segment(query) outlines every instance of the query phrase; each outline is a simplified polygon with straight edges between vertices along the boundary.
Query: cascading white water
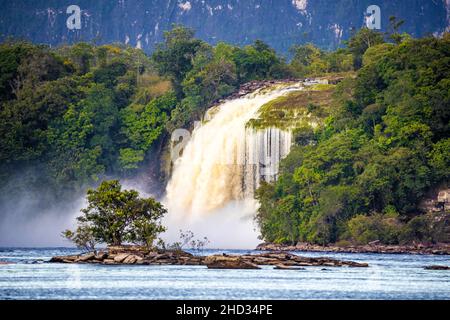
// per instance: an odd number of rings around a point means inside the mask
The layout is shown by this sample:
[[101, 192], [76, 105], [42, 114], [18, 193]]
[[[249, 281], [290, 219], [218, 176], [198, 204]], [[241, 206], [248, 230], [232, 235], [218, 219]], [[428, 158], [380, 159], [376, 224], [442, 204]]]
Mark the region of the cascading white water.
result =
[[245, 163], [243, 175], [243, 188], [244, 198], [252, 198], [262, 179], [263, 181], [270, 182], [276, 180], [278, 176], [279, 164], [281, 159], [288, 155], [291, 146], [292, 132], [288, 130], [281, 130], [277, 128], [270, 127], [262, 130], [250, 129], [246, 129], [245, 142]]
[[[183, 151], [182, 156], [175, 161], [172, 175], [167, 187], [165, 203], [169, 211], [169, 226], [175, 224], [180, 227], [188, 225], [192, 229], [192, 221], [199, 221], [209, 231], [225, 228], [230, 232], [242, 232], [242, 219], [246, 220], [245, 227], [252, 239], [252, 245], [256, 243], [256, 233], [252, 233], [251, 221], [257, 209], [256, 203], [253, 199], [254, 192], [262, 179], [269, 181], [276, 180], [279, 160], [288, 154], [291, 144], [291, 132], [273, 128], [258, 130], [245, 127], [249, 120], [257, 116], [259, 108], [268, 102], [293, 90], [301, 90], [299, 84], [279, 88], [263, 92], [259, 91], [224, 103], [209, 110], [205, 116], [207, 120], [195, 128], [189, 141]], [[236, 225], [224, 227], [224, 219]], [[242, 242], [242, 235], [238, 238], [234, 240]], [[227, 234], [232, 239], [233, 235]]]

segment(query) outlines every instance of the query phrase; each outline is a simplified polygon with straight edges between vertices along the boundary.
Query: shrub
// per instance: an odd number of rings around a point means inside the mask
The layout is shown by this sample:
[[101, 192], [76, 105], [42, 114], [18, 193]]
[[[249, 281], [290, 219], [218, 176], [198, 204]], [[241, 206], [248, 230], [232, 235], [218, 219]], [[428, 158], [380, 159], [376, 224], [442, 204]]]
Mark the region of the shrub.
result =
[[391, 218], [381, 214], [377, 213], [371, 216], [358, 215], [348, 221], [348, 233], [352, 241], [358, 244], [366, 244], [372, 241], [378, 240], [385, 244], [397, 244], [399, 235], [401, 231], [401, 225], [396, 218]]

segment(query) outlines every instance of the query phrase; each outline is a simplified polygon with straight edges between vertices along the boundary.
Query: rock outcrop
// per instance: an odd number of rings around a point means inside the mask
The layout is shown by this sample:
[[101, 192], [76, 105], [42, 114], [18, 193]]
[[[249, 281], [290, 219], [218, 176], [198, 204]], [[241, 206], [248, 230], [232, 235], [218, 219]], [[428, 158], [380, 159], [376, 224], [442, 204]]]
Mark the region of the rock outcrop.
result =
[[160, 265], [164, 264], [169, 265], [198, 265], [202, 264], [204, 257], [199, 257], [183, 251], [168, 251], [162, 252], [152, 251], [144, 247], [132, 246], [112, 246], [108, 248], [108, 250], [95, 253], [88, 253], [80, 255], [60, 256], [52, 257], [48, 262], [57, 263], [98, 263], [110, 265], [114, 264], [141, 265]]
[[[370, 2], [341, 0], [297, 0], [275, 1], [248, 0], [244, 1], [212, 0], [179, 0], [175, 1], [155, 0], [112, 1], [108, 0], [79, 0], [74, 2], [59, 0], [17, 0], [13, 1], [3, 0], [1, 4], [0, 17], [0, 41], [10, 36], [54, 46], [81, 41], [101, 43], [112, 43], [119, 42], [151, 52], [155, 49], [155, 44], [163, 40], [163, 32], [169, 29], [172, 24], [182, 24], [193, 28], [199, 38], [212, 44], [222, 40], [242, 47], [260, 38], [282, 54], [288, 54], [290, 46], [297, 43], [311, 42], [326, 50], [336, 48], [351, 36], [351, 29], [361, 27]], [[413, 37], [429, 34], [441, 34], [448, 26], [449, 2], [424, 0], [405, 1], [379, 0], [373, 2], [382, 8], [382, 32], [388, 31], [388, 17], [395, 16], [405, 20], [401, 31], [411, 33]], [[67, 10], [70, 4], [77, 5], [81, 12], [79, 29], [70, 30], [66, 24], [71, 15]]]
[[205, 256], [197, 256], [181, 250], [171, 251], [152, 251], [141, 247], [121, 246], [119, 247], [109, 247], [107, 251], [103, 251], [95, 253], [88, 253], [80, 255], [60, 256], [52, 257], [48, 262], [55, 263], [97, 263], [109, 265], [204, 265], [212, 269], [258, 269], [263, 265], [269, 265], [274, 266], [278, 269], [290, 269], [308, 266], [335, 267], [368, 267], [368, 264], [349, 261], [345, 261], [324, 257], [304, 257], [284, 252], [268, 252], [257, 254], [235, 255], [226, 255], [228, 254]]
[[422, 254], [445, 255], [450, 255], [450, 244], [443, 243], [439, 244], [427, 244], [405, 245], [383, 245], [378, 242], [374, 242], [370, 244], [358, 246], [354, 245], [345, 246], [329, 245], [323, 246], [305, 243], [298, 243], [295, 245], [285, 245], [269, 243], [263, 243], [257, 246], [256, 250], [267, 251], [281, 251], [285, 252], [289, 251], [320, 252], [331, 252], [354, 253], [374, 253], [397, 254]]
[[241, 256], [244, 260], [248, 261], [257, 265], [270, 265], [277, 266], [281, 265], [291, 267], [317, 266], [336, 267], [368, 267], [368, 263], [361, 263], [350, 261], [339, 260], [331, 258], [323, 257], [306, 257], [295, 255], [290, 253], [282, 252], [268, 252], [268, 253], [245, 255]]
[[450, 270], [450, 266], [436, 265], [430, 265], [432, 266], [428, 266], [424, 267], [424, 269], [429, 270]]
[[215, 255], [209, 256], [205, 258], [204, 262], [208, 268], [213, 269], [261, 269], [255, 263], [250, 262], [239, 256]]

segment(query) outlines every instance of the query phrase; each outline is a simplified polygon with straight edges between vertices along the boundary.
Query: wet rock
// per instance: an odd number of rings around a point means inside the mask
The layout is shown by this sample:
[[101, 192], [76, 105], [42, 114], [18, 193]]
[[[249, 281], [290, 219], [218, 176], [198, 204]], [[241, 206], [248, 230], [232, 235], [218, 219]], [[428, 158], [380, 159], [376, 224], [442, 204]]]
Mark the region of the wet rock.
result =
[[344, 261], [345, 265], [351, 267], [367, 267], [370, 266], [366, 263], [359, 263], [351, 261]]
[[425, 266], [424, 269], [429, 270], [450, 270], [450, 266], [436, 265], [432, 265], [430, 266]]
[[204, 262], [208, 268], [213, 269], [261, 269], [255, 264], [245, 260], [238, 256], [232, 256], [215, 255], [206, 257]]

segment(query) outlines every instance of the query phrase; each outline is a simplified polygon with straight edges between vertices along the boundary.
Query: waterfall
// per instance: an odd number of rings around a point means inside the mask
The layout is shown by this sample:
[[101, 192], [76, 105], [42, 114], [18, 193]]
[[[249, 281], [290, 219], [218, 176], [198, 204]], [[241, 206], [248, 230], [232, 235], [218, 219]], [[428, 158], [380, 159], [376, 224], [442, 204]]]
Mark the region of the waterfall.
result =
[[278, 177], [279, 163], [281, 159], [288, 155], [291, 146], [292, 132], [288, 130], [282, 130], [272, 127], [261, 130], [251, 129], [246, 129], [245, 142], [245, 163], [243, 175], [243, 185], [242, 187], [244, 198], [252, 198], [261, 181], [271, 182], [276, 180]]
[[[223, 222], [219, 216], [226, 215], [223, 219], [232, 219], [236, 222], [246, 218], [251, 221], [257, 209], [256, 203], [253, 199], [254, 192], [262, 180], [271, 181], [277, 179], [278, 165], [279, 161], [289, 153], [292, 133], [288, 130], [282, 130], [275, 128], [268, 128], [259, 130], [247, 127], [248, 120], [257, 117], [259, 108], [270, 101], [293, 90], [300, 90], [300, 84], [275, 88], [271, 90], [259, 90], [243, 97], [227, 101], [216, 107], [211, 108], [205, 115], [205, 120], [195, 128], [180, 157], [174, 162], [172, 176], [167, 186], [165, 203], [168, 208], [171, 221], [182, 220], [184, 225], [189, 221], [198, 220], [204, 221], [210, 217], [223, 227]], [[207, 228], [215, 228], [209, 222]]]

